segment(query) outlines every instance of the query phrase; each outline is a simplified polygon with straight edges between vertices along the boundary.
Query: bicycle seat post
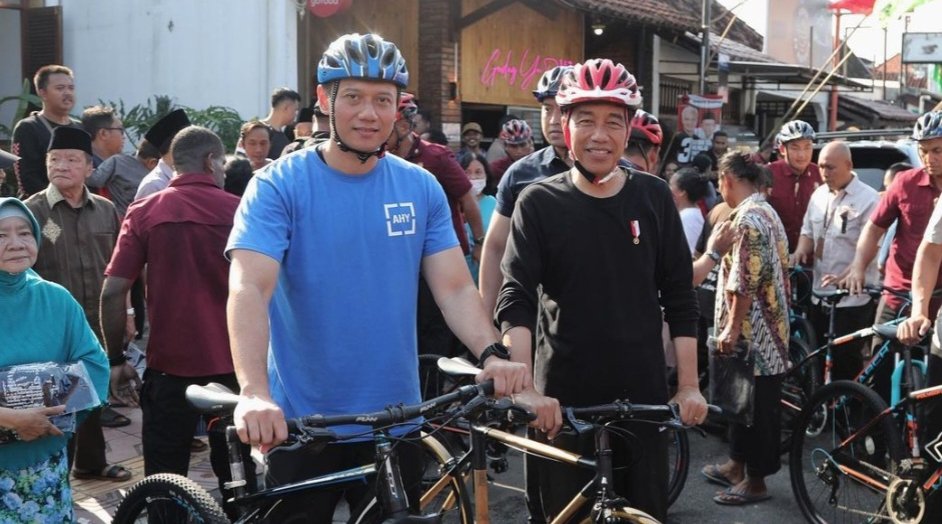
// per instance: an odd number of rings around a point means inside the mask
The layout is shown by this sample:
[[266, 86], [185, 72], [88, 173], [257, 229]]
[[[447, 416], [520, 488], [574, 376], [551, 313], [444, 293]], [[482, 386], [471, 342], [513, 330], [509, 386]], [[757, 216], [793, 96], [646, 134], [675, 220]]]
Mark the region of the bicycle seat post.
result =
[[242, 460], [241, 443], [236, 430], [235, 426], [227, 426], [225, 435], [227, 447], [227, 451], [231, 480], [225, 483], [224, 487], [231, 492], [234, 499], [237, 499], [245, 495], [247, 490], [247, 484], [244, 465]]

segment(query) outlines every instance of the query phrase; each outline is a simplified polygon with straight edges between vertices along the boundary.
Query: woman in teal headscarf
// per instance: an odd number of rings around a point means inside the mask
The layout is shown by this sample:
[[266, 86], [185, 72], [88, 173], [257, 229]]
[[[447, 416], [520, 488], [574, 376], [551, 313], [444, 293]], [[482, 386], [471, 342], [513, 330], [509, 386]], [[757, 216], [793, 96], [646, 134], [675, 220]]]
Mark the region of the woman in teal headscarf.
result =
[[[36, 259], [40, 237], [40, 226], [28, 208], [15, 198], [0, 198], [0, 367], [43, 362], [69, 363], [83, 361], [100, 400], [106, 398], [109, 374], [107, 357], [89, 326], [81, 307], [63, 287], [42, 279], [30, 269]], [[48, 418], [63, 411], [62, 406], [49, 408], [13, 409], [0, 407], [0, 426], [19, 440], [0, 444], [0, 522], [62, 523], [74, 521], [66, 448], [69, 434], [63, 434]]]

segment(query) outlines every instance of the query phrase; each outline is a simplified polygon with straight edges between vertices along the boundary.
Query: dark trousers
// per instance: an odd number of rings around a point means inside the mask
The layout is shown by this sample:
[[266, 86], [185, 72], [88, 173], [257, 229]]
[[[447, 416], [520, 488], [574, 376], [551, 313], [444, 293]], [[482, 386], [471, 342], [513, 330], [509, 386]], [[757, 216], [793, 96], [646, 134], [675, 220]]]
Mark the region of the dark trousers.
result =
[[[352, 443], [332, 444], [320, 450], [311, 447], [290, 451], [274, 451], [268, 454], [267, 488], [305, 480], [322, 475], [375, 462], [375, 445], [373, 441]], [[375, 477], [371, 477], [363, 484], [318, 492], [306, 492], [294, 498], [289, 497], [282, 500], [267, 522], [282, 524], [330, 524], [333, 520], [334, 511], [341, 498], [345, 499], [351, 509], [355, 509], [366, 497], [375, 495]], [[421, 484], [425, 457], [417, 443], [401, 440], [396, 446], [401, 475], [412, 511], [417, 511], [421, 490]], [[411, 439], [418, 438], [418, 433], [412, 433], [407, 438]]]
[[[627, 439], [615, 434], [610, 435], [614, 463], [612, 485], [616, 494], [627, 499], [630, 506], [645, 511], [660, 521], [666, 521], [667, 513], [668, 454], [666, 437], [655, 425], [634, 423], [621, 426], [632, 433], [633, 437]], [[547, 522], [555, 517], [565, 506], [594, 476], [594, 472], [569, 465], [528, 456], [526, 460], [541, 461], [534, 473], [538, 476], [540, 504]], [[565, 433], [560, 435], [551, 443], [555, 446], [592, 457], [595, 453], [594, 434], [578, 436]], [[587, 504], [574, 522], [584, 517], [590, 508]], [[537, 522], [537, 516], [531, 515], [531, 522]]]
[[[832, 352], [832, 380], [853, 380], [862, 369], [864, 360], [863, 355], [866, 346], [869, 342], [864, 338], [835, 347]], [[875, 306], [872, 302], [861, 306], [837, 308], [835, 311], [834, 336], [839, 337], [860, 329], [873, 325]], [[812, 311], [812, 324], [822, 345], [825, 343], [829, 325], [829, 308], [823, 304], [818, 304]]]
[[[923, 426], [921, 441], [923, 446], [942, 438], [942, 397], [922, 404], [923, 414], [921, 418]], [[942, 493], [938, 491], [929, 496], [927, 503], [927, 512], [922, 522], [942, 522]], [[926, 387], [942, 385], [942, 359], [935, 354], [929, 355], [927, 383]], [[934, 469], [939, 464], [933, 464], [930, 458], [930, 469]], [[929, 455], [923, 452], [923, 456]]]
[[[189, 406], [185, 399], [185, 390], [190, 384], [204, 385], [210, 382], [217, 382], [237, 392], [239, 387], [234, 374], [230, 374], [202, 377], [181, 377], [171, 375], [147, 368], [144, 374], [142, 390], [140, 395], [143, 419], [141, 435], [146, 476], [158, 473], [174, 473], [187, 476], [190, 457], [190, 447], [195, 434], [200, 415]], [[212, 424], [213, 430], [209, 432], [210, 456], [212, 468], [218, 479], [220, 488], [231, 479], [223, 424]], [[242, 453], [249, 490], [255, 490], [255, 467], [250, 455], [250, 447], [242, 445]], [[223, 490], [224, 497], [228, 495], [228, 490]]]
[[780, 428], [781, 424], [781, 386], [784, 375], [755, 376], [753, 425], [749, 426], [734, 423], [730, 425], [730, 459], [745, 464], [747, 476], [755, 478], [768, 476], [780, 470], [780, 455], [779, 451], [781, 440]]
[[105, 453], [106, 447], [102, 427], [100, 423], [101, 409], [91, 411], [73, 435], [68, 444], [68, 460], [70, 471], [73, 465], [79, 470], [97, 473], [103, 470], [107, 464]]

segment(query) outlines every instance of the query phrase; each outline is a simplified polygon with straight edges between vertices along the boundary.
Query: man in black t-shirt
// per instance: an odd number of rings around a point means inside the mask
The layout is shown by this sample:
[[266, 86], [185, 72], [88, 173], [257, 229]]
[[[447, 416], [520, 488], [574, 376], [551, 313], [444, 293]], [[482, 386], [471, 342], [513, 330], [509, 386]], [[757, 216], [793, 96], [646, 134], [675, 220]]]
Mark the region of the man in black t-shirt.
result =
[[[677, 352], [679, 388], [672, 401], [679, 404], [683, 422], [696, 425], [704, 421], [707, 409], [697, 381], [696, 342], [698, 311], [693, 289], [690, 253], [668, 186], [656, 177], [617, 165], [629, 137], [629, 117], [642, 100], [633, 76], [619, 64], [596, 59], [577, 65], [564, 78], [555, 99], [562, 110], [562, 130], [575, 165], [571, 170], [532, 184], [522, 191], [512, 218], [508, 245], [501, 267], [505, 279], [497, 300], [497, 317], [514, 361], [531, 363], [531, 332], [538, 331], [534, 368], [534, 387], [516, 395], [516, 400], [537, 412], [535, 426], [554, 439], [562, 421], [559, 405], [583, 406], [630, 398], [631, 402], [660, 404], [669, 401], [662, 338], [662, 317], [667, 320]], [[641, 424], [630, 428], [644, 448], [633, 453], [622, 443], [613, 443], [616, 470], [612, 480], [615, 491], [661, 521], [667, 518], [667, 447], [656, 426]], [[572, 467], [547, 463], [539, 473], [542, 509], [548, 520], [589, 480]], [[553, 444], [584, 454], [593, 452], [593, 441], [559, 436]]]

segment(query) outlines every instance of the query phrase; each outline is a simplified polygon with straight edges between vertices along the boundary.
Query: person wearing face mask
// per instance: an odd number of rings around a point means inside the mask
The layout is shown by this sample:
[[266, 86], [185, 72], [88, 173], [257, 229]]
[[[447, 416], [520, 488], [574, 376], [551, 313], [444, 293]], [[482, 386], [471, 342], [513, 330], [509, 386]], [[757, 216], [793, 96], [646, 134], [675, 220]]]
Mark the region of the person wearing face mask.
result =
[[[487, 188], [492, 185], [493, 176], [485, 157], [480, 154], [469, 153], [458, 157], [459, 163], [464, 170], [472, 186], [471, 192], [475, 197], [479, 206], [482, 223], [483, 234], [486, 235], [490, 219], [497, 204], [496, 198], [488, 193]], [[467, 256], [468, 265], [476, 285], [478, 281], [479, 262], [474, 260], [471, 256]], [[469, 223], [465, 226], [470, 228]]]

